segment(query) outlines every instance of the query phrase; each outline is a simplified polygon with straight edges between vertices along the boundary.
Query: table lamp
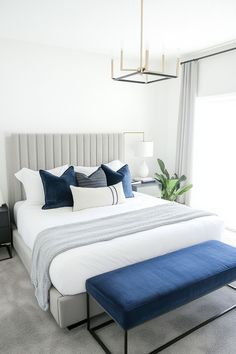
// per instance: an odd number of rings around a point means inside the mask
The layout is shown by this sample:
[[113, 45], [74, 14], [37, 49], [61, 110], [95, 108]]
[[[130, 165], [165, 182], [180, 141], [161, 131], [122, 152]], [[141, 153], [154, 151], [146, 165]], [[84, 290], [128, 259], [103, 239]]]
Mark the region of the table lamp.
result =
[[[151, 141], [140, 141], [142, 142], [137, 142], [136, 149], [136, 156], [144, 158], [154, 156], [153, 155], [153, 142]], [[152, 178], [148, 177], [149, 171], [146, 161], [143, 159], [144, 160], [140, 163], [137, 173], [138, 171], [138, 177], [135, 178], [135, 180], [140, 180], [143, 182], [153, 180]]]

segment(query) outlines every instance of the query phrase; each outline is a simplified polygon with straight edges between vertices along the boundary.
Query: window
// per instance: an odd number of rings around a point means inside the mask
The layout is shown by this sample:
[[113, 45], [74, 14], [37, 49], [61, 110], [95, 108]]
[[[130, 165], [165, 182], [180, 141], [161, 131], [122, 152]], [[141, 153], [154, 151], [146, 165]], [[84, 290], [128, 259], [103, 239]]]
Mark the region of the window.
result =
[[197, 98], [194, 132], [193, 167], [193, 183], [194, 185], [191, 196], [191, 205], [194, 207], [207, 209], [218, 214], [224, 219], [226, 227], [236, 231], [236, 94], [232, 95], [227, 95], [199, 98]]

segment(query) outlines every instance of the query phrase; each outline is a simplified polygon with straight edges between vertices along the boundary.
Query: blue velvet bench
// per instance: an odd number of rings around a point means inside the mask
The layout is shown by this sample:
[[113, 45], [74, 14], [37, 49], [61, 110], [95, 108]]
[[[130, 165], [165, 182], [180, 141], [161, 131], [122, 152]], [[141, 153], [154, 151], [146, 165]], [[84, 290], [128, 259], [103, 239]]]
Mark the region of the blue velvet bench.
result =
[[[96, 332], [105, 327], [115, 321], [124, 331], [124, 353], [128, 354], [128, 330], [129, 330], [145, 322], [179, 307], [214, 291], [228, 284], [236, 279], [236, 248], [232, 247], [221, 242], [212, 240], [157, 257], [96, 276], [87, 280], [86, 284], [87, 296], [87, 328], [106, 353], [111, 354], [111, 352]], [[91, 295], [112, 319], [92, 328], [91, 324], [90, 309], [90, 297]], [[154, 350], [150, 354], [158, 353], [198, 329], [236, 308], [236, 304], [222, 312], [214, 316], [191, 329]], [[234, 289], [233, 285], [228, 285]]]

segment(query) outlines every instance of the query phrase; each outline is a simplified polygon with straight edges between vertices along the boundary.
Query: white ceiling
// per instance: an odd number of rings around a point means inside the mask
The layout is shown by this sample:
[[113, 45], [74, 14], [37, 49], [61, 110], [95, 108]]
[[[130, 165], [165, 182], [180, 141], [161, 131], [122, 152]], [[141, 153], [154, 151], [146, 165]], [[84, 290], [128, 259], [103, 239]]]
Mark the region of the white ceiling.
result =
[[[117, 55], [121, 45], [130, 56], [138, 55], [139, 31], [139, 12], [140, 0], [0, 0], [0, 36], [44, 44], [53, 45], [112, 55]], [[236, 0], [144, 0], [145, 43], [149, 48], [152, 55], [156, 55], [164, 50], [167, 54], [184, 54], [236, 39]]]

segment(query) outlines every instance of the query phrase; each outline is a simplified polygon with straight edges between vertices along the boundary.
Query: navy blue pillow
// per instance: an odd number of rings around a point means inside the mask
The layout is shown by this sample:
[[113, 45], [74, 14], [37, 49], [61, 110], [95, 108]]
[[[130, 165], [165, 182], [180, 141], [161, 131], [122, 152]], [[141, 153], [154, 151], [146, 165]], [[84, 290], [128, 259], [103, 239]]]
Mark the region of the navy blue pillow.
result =
[[41, 209], [50, 209], [64, 207], [73, 206], [73, 199], [72, 194], [70, 189], [70, 185], [77, 186], [75, 175], [74, 168], [75, 167], [71, 166], [59, 177], [54, 175], [48, 172], [43, 170], [39, 170], [40, 176], [42, 180], [44, 190], [45, 198], [45, 204]]
[[123, 188], [124, 192], [126, 198], [129, 198], [134, 197], [132, 190], [132, 184], [131, 186], [132, 179], [131, 174], [129, 168], [127, 164], [122, 167], [117, 171], [115, 171], [111, 169], [107, 166], [102, 164], [101, 166], [106, 175], [107, 180], [107, 184], [108, 186], [113, 185], [122, 181]]

